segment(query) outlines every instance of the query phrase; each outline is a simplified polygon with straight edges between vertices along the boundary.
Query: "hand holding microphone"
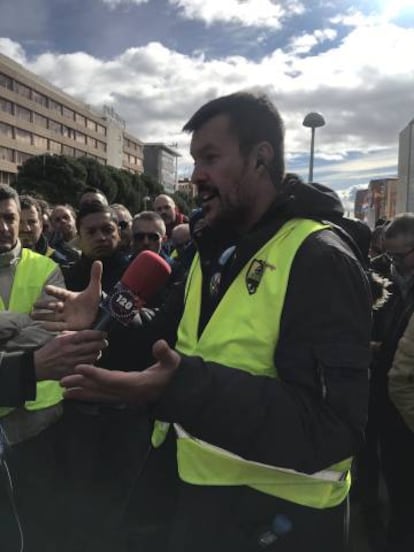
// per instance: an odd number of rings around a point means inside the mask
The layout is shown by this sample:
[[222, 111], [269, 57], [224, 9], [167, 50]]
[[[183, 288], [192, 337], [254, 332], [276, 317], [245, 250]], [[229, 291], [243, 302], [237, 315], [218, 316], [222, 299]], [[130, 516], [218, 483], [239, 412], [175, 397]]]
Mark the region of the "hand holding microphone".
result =
[[98, 318], [94, 323], [93, 328], [99, 330], [106, 330], [111, 323], [115, 321], [127, 326], [131, 324], [135, 317], [153, 298], [156, 294], [166, 283], [171, 273], [171, 267], [164, 259], [157, 254], [151, 251], [143, 251], [138, 255], [128, 267], [120, 280], [114, 287], [110, 293], [101, 301]]
[[[47, 292], [54, 299], [37, 301], [30, 316], [35, 320], [42, 321], [45, 328], [50, 331], [59, 331], [89, 329], [92, 325], [96, 329], [105, 329], [109, 323], [111, 319], [116, 319], [122, 323], [129, 324], [141, 308], [145, 317], [144, 304], [148, 303], [167, 281], [171, 271], [170, 266], [158, 255], [150, 251], [143, 251], [133, 260], [112, 292], [104, 300], [100, 301], [101, 289], [102, 263], [96, 260], [92, 265], [90, 282], [87, 288], [81, 292], [75, 292], [55, 286], [47, 286]], [[100, 312], [96, 321], [99, 306]]]

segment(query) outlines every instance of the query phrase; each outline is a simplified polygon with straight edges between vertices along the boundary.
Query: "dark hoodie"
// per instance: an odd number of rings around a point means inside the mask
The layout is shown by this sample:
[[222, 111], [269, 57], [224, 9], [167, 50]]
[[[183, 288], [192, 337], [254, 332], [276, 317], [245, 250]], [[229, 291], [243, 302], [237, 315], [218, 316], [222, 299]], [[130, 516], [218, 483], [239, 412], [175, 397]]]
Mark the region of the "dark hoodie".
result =
[[[274, 362], [279, 379], [253, 375], [197, 357], [183, 357], [174, 378], [151, 413], [159, 419], [180, 424], [194, 436], [251, 460], [312, 473], [353, 455], [360, 445], [367, 413], [369, 350], [371, 307], [365, 274], [352, 249], [334, 230], [323, 230], [309, 236], [299, 248], [292, 265], [281, 319], [278, 343], [274, 353]], [[174, 517], [174, 529], [181, 528], [176, 535], [179, 545], [173, 540], [169, 550], [191, 550], [183, 542], [195, 543], [204, 550], [258, 550], [257, 537], [250, 547], [239, 545], [240, 535], [264, 526], [280, 511], [293, 519], [294, 534], [302, 536], [301, 515], [307, 520], [305, 530], [317, 535], [331, 527], [330, 512], [336, 509], [312, 511], [245, 487], [212, 487], [183, 484], [174, 475], [176, 459], [172, 434], [167, 443], [152, 453], [139, 488], [142, 510], [134, 519], [144, 519], [145, 530], [151, 525], [147, 520], [171, 509]], [[283, 192], [258, 224], [246, 236], [240, 237], [204, 231], [197, 236], [203, 272], [203, 293], [199, 326], [200, 333], [228, 287], [240, 270], [289, 218], [300, 216], [328, 219], [341, 213], [341, 204], [332, 191], [294, 181], [285, 183]], [[168, 336], [174, 346], [174, 334], [181, 316], [184, 299], [184, 293], [180, 296], [172, 294], [153, 324], [142, 331], [152, 332], [149, 341]], [[209, 294], [209, 284], [222, 259], [222, 276], [216, 295]], [[130, 353], [124, 349], [124, 356], [141, 356], [143, 351], [132, 344]], [[326, 524], [316, 528], [314, 521], [320, 516]], [[303, 541], [297, 546], [286, 547], [290, 550], [303, 550]], [[317, 549], [340, 550], [340, 545]], [[234, 316], [238, 317], [238, 305], [234, 303]], [[157, 527], [168, 525], [164, 519]], [[174, 501], [176, 487], [179, 499]]]
[[[168, 389], [156, 408], [157, 417], [180, 423], [196, 436], [248, 458], [269, 464], [312, 472], [352, 455], [360, 444], [366, 420], [368, 388], [369, 347], [371, 324], [371, 302], [367, 279], [355, 252], [341, 237], [342, 232], [329, 229], [311, 234], [299, 249], [292, 265], [281, 321], [279, 339], [274, 358], [280, 380], [257, 377], [193, 357], [183, 360], [174, 382]], [[283, 191], [269, 210], [254, 228], [244, 237], [216, 236], [207, 231], [198, 241], [203, 271], [203, 293], [199, 330], [200, 334], [229, 286], [241, 269], [286, 221], [295, 216], [327, 220], [340, 217], [343, 210], [340, 200], [333, 191], [320, 186], [304, 184], [291, 175], [286, 181]], [[158, 317], [158, 335], [152, 334], [154, 338], [171, 334], [171, 328], [177, 326], [182, 312], [177, 306], [183, 302], [172, 297], [164, 309], [168, 314]], [[208, 287], [224, 251], [234, 246], [234, 250], [223, 266], [219, 291], [212, 297]], [[241, 412], [249, 413], [245, 420], [239, 418]], [[237, 305], [233, 307], [237, 317]]]

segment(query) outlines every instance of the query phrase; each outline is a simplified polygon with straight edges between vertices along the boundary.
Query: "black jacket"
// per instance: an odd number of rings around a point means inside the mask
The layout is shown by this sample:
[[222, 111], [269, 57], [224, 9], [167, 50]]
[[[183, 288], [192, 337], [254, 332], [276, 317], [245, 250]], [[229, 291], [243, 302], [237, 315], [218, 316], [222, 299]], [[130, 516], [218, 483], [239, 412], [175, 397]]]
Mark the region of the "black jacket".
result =
[[[314, 472], [352, 455], [360, 444], [367, 413], [369, 349], [371, 318], [371, 300], [365, 273], [351, 248], [353, 240], [346, 237], [347, 243], [333, 230], [324, 230], [308, 237], [301, 246], [292, 264], [287, 292], [281, 318], [280, 336], [273, 357], [280, 379], [253, 375], [195, 357], [184, 357], [173, 380], [151, 412], [158, 419], [177, 422], [195, 436], [252, 460], [307, 472]], [[171, 430], [165, 444], [153, 452], [136, 489], [140, 507], [134, 509], [138, 539], [135, 547], [150, 552], [189, 552], [196, 548], [201, 552], [250, 552], [262, 550], [261, 536], [272, 534], [275, 515], [282, 514], [292, 522], [292, 530], [267, 549], [293, 552], [306, 549], [327, 552], [342, 550], [343, 514], [341, 506], [321, 510], [303, 507], [243, 486], [203, 486], [186, 484], [179, 480], [176, 470], [175, 440]], [[197, 238], [202, 264], [204, 290], [199, 328], [200, 333], [218, 302], [242, 266], [290, 218], [304, 215], [320, 219], [339, 218], [343, 208], [334, 193], [290, 179], [283, 193], [255, 228], [240, 240], [230, 232], [225, 236], [205, 233]], [[183, 289], [170, 296], [154, 323], [140, 331], [148, 335], [141, 342], [151, 344], [157, 337], [166, 337], [173, 346], [183, 304]], [[228, 246], [237, 246], [224, 269], [218, 296], [213, 301], [207, 289], [210, 277], [217, 269], [217, 259]], [[137, 349], [132, 342], [130, 355], [143, 360], [144, 347]]]
[[[200, 358], [184, 357], [173, 383], [155, 407], [154, 414], [162, 419], [181, 423], [191, 434], [253, 460], [312, 473], [352, 455], [360, 444], [366, 420], [368, 389], [369, 344], [371, 327], [371, 297], [365, 274], [357, 258], [360, 252], [351, 250], [352, 239], [345, 241], [336, 231], [324, 230], [308, 237], [300, 248], [293, 262], [281, 320], [280, 334], [274, 357], [280, 380], [253, 376], [242, 371], [204, 361]], [[236, 236], [210, 236], [201, 240], [200, 249], [203, 271], [203, 295], [199, 331], [201, 332], [223, 294], [243, 266], [266, 241], [290, 218], [305, 215], [319, 220], [338, 219], [343, 207], [333, 191], [302, 183], [294, 177], [287, 180], [284, 191], [269, 211], [249, 234], [238, 240]], [[166, 336], [174, 344], [174, 333], [181, 315], [182, 298], [172, 297], [153, 329], [152, 338]], [[236, 253], [223, 272], [218, 299], [212, 301], [207, 290], [210, 276], [216, 270], [217, 258], [230, 243], [236, 245]]]

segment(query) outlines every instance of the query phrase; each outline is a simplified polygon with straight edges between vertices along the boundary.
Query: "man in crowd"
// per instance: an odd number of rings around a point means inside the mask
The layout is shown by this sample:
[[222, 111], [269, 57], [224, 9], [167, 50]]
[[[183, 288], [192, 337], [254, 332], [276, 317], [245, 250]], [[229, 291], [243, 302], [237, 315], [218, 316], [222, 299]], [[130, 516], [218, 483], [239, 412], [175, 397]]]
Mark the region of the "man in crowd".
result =
[[50, 219], [53, 231], [53, 236], [51, 240], [51, 246], [68, 258], [70, 262], [74, 262], [78, 260], [80, 256], [79, 251], [72, 246], [71, 243], [77, 237], [76, 224], [76, 214], [72, 206], [68, 204], [63, 205], [58, 205], [51, 211]]
[[132, 224], [133, 252], [134, 256], [145, 250], [150, 250], [161, 255], [162, 245], [166, 237], [166, 226], [162, 217], [157, 213], [153, 211], [144, 211], [134, 216]]
[[81, 251], [81, 258], [67, 270], [64, 271], [66, 285], [70, 290], [80, 291], [86, 288], [88, 284], [90, 271], [93, 261], [100, 260], [103, 264], [103, 272], [102, 283], [104, 292], [108, 292], [121, 277], [129, 261], [128, 256], [119, 249], [120, 243], [120, 235], [116, 213], [110, 207], [95, 203], [86, 203], [80, 210], [77, 216], [76, 225], [79, 237], [79, 247]]
[[154, 210], [161, 216], [165, 223], [166, 227], [166, 240], [163, 246], [167, 254], [170, 254], [171, 250], [171, 234], [174, 227], [183, 223], [188, 222], [188, 217], [180, 213], [173, 199], [169, 196], [165, 194], [159, 194], [154, 201]]
[[[389, 496], [390, 512], [387, 539], [387, 552], [412, 550], [414, 546], [414, 531], [409, 507], [414, 493], [414, 479], [412, 468], [414, 461], [414, 441], [413, 434], [409, 429], [390, 398], [388, 386], [388, 374], [391, 368], [399, 340], [403, 335], [409, 320], [414, 311], [414, 213], [405, 213], [396, 216], [383, 230], [383, 247], [389, 268], [388, 276], [392, 282], [390, 298], [383, 308], [375, 313], [374, 336], [377, 346], [374, 357], [371, 386], [371, 396], [375, 403], [375, 419], [380, 442], [381, 464]], [[377, 259], [383, 266], [384, 260]]]
[[[305, 549], [331, 552], [345, 549], [347, 495], [349, 490], [350, 459], [362, 440], [367, 404], [371, 304], [366, 276], [349, 245], [327, 224], [312, 217], [312, 207], [324, 221], [342, 209], [339, 200], [331, 191], [302, 183], [295, 175], [284, 175], [283, 128], [280, 116], [266, 96], [240, 92], [211, 101], [197, 111], [183, 129], [192, 133], [191, 152], [194, 159], [193, 183], [197, 186], [205, 225], [178, 310], [175, 296], [173, 310], [167, 304], [147, 330], [155, 361], [144, 372], [110, 372], [91, 366], [78, 366], [78, 374], [64, 379], [68, 397], [120, 399], [149, 407], [152, 415], [165, 423], [156, 423], [152, 439], [154, 448], [141, 478], [141, 508], [137, 510], [137, 550], [158, 551], [246, 552], [268, 548], [292, 552]], [[55, 311], [40, 317], [53, 320], [52, 327], [65, 328], [79, 322], [80, 310], [83, 325], [88, 327], [95, 310], [67, 291], [51, 290], [59, 300]]]
[[[141, 421], [138, 411], [126, 409], [121, 405], [94, 405], [71, 401], [64, 401], [64, 417], [61, 429], [61, 445], [68, 484], [66, 515], [73, 525], [73, 529], [61, 547], [61, 551], [87, 550], [91, 552], [110, 552], [116, 548], [119, 537], [120, 518], [138, 465], [141, 460], [144, 434], [137, 429]], [[82, 255], [80, 260], [64, 272], [66, 285], [69, 290], [80, 291], [87, 289], [92, 264], [98, 259], [103, 265], [102, 288], [107, 294], [121, 278], [129, 262], [129, 256], [119, 249], [121, 240], [117, 215], [112, 208], [96, 202], [85, 202], [80, 209], [76, 221]], [[136, 366], [131, 357], [124, 358], [122, 345], [116, 345], [126, 330], [123, 326], [117, 333], [112, 332], [110, 344], [99, 360], [99, 365], [109, 369], [127, 368], [129, 364]]]
[[119, 204], [112, 204], [111, 207], [115, 212], [117, 216], [118, 220], [118, 224], [120, 231], [121, 240], [120, 245], [120, 249], [127, 254], [131, 254], [132, 248], [132, 220], [133, 218], [129, 210], [123, 205], [118, 203]]
[[[55, 380], [71, 369], [80, 358], [96, 359], [97, 351], [92, 344], [92, 354], [85, 354], [83, 339], [65, 337], [51, 345], [40, 346], [54, 337], [37, 323], [33, 323], [29, 315], [36, 300], [46, 296], [45, 286], [50, 283], [64, 288], [61, 271], [54, 261], [29, 249], [23, 248], [18, 237], [21, 211], [19, 197], [13, 188], [2, 184], [0, 188], [0, 308], [1, 350], [8, 352], [2, 357], [1, 368], [7, 385], [2, 385], [2, 395], [5, 400], [0, 405], [0, 422], [8, 441], [12, 446], [10, 468], [15, 484], [15, 501], [23, 523], [26, 542], [29, 550], [54, 550], [57, 544], [55, 527], [49, 527], [57, 521], [55, 514], [59, 495], [57, 486], [59, 467], [54, 451], [56, 433], [61, 413], [62, 391], [58, 381], [50, 381], [49, 377]], [[10, 501], [5, 488], [0, 487], [0, 517], [2, 521], [1, 540], [3, 552], [10, 552], [16, 549], [18, 533], [13, 518]], [[59, 355], [65, 351], [68, 358], [64, 359]], [[46, 531], [49, 537], [48, 542], [44, 542]], [[36, 353], [32, 350], [41, 347]], [[35, 377], [38, 381], [35, 388]]]
[[93, 203], [97, 203], [103, 206], [108, 206], [109, 204], [106, 196], [103, 191], [97, 188], [93, 187], [86, 187], [82, 192], [79, 197], [78, 206], [80, 210], [84, 205]]
[[23, 246], [28, 248], [40, 254], [45, 255], [61, 265], [69, 264], [69, 259], [65, 256], [54, 249], [49, 245], [48, 240], [43, 231], [43, 223], [41, 209], [36, 199], [28, 195], [24, 195], [20, 197], [21, 210], [20, 221], [20, 229], [19, 236]]

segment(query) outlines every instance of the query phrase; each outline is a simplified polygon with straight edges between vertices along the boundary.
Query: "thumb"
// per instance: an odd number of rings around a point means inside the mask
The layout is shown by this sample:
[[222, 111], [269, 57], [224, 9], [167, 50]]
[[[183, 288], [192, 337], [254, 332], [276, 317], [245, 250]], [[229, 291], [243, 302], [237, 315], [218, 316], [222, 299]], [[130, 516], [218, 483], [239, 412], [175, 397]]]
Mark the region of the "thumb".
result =
[[90, 280], [88, 286], [88, 290], [98, 291], [99, 295], [101, 294], [101, 280], [103, 272], [103, 266], [101, 261], [94, 261], [91, 268], [90, 276]]
[[177, 368], [181, 361], [181, 357], [175, 350], [170, 348], [168, 344], [165, 340], [159, 340], [154, 343], [152, 351], [155, 359], [165, 368], [169, 369], [173, 369]]

